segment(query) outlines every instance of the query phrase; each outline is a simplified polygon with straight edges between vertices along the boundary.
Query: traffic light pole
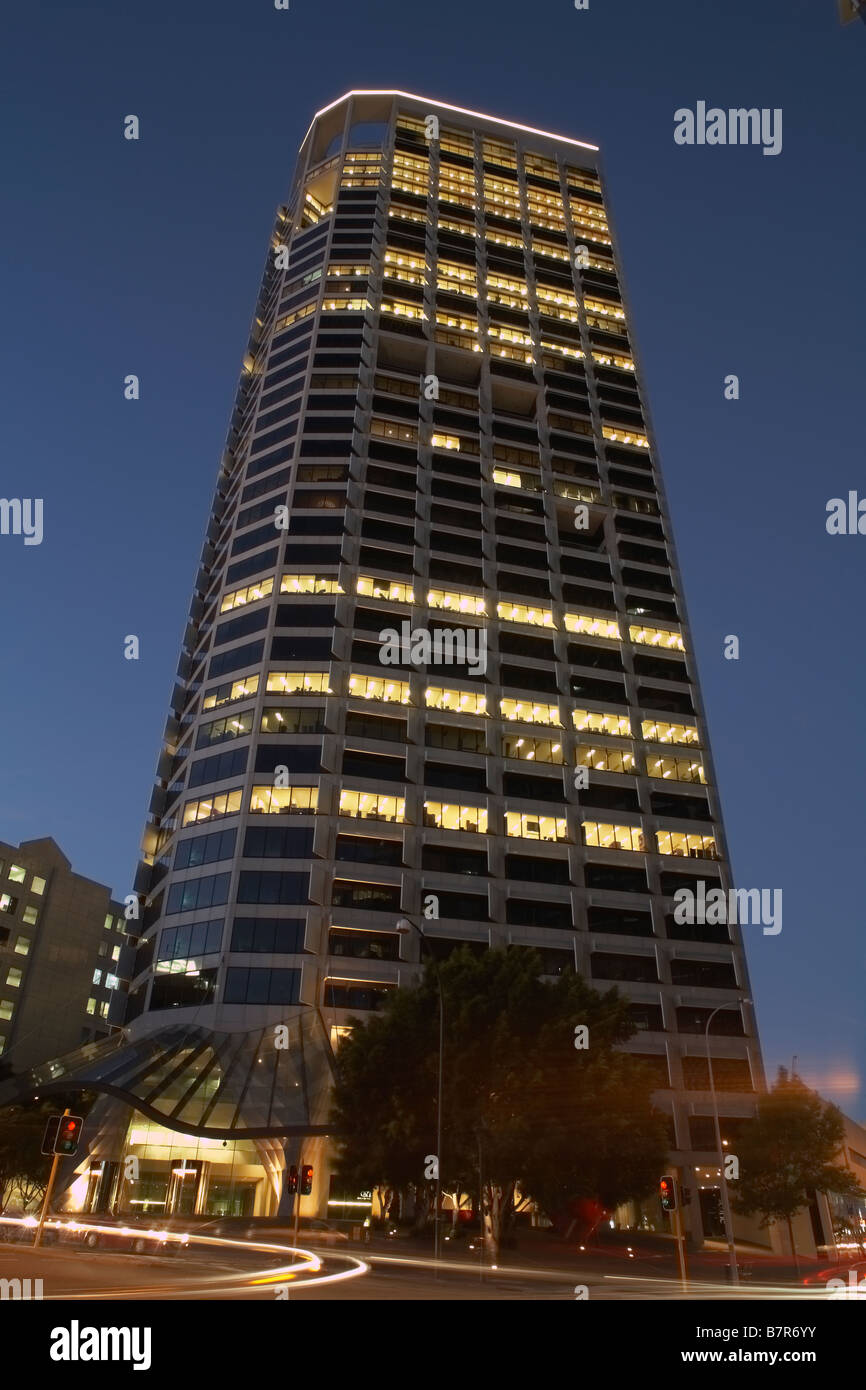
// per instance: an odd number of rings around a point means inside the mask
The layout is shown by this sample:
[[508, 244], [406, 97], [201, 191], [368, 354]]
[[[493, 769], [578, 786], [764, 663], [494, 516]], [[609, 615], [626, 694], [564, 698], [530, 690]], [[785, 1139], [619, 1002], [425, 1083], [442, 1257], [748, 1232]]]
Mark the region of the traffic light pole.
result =
[[302, 1159], [303, 1157], [303, 1146], [299, 1146], [297, 1169], [298, 1167], [298, 1172], [297, 1187], [294, 1196], [294, 1214], [293, 1237], [293, 1244], [297, 1246], [299, 1235], [300, 1209], [302, 1179], [303, 1169]]
[[[33, 1249], [38, 1248], [41, 1244], [44, 1224], [49, 1210], [54, 1188], [61, 1155], [55, 1153], [52, 1163], [49, 1179], [41, 1211], [34, 1238]], [[68, 1106], [63, 1113], [63, 1117], [70, 1114]]]
[[676, 1238], [681, 1285], [684, 1293], [688, 1292], [688, 1278], [685, 1247], [684, 1225], [682, 1217], [681, 1202], [683, 1186], [680, 1185], [677, 1201], [677, 1205], [673, 1213], [675, 1234]]

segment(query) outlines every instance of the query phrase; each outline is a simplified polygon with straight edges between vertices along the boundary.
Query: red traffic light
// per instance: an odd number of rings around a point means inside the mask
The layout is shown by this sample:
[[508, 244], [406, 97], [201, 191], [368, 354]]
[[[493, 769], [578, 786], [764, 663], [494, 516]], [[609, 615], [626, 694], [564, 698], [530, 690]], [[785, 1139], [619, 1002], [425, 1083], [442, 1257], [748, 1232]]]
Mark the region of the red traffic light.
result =
[[675, 1177], [669, 1175], [665, 1175], [660, 1179], [659, 1188], [660, 1199], [662, 1210], [669, 1212], [677, 1209], [677, 1198]]
[[301, 1195], [310, 1195], [312, 1191], [313, 1181], [313, 1167], [309, 1165], [303, 1165], [301, 1169], [300, 1184], [300, 1189]]
[[298, 1168], [293, 1165], [289, 1168], [286, 1180], [286, 1191], [290, 1194], [295, 1195], [298, 1191]]
[[60, 1119], [54, 1146], [54, 1152], [59, 1155], [70, 1156], [76, 1153], [83, 1124], [83, 1117], [71, 1115], [64, 1115]]

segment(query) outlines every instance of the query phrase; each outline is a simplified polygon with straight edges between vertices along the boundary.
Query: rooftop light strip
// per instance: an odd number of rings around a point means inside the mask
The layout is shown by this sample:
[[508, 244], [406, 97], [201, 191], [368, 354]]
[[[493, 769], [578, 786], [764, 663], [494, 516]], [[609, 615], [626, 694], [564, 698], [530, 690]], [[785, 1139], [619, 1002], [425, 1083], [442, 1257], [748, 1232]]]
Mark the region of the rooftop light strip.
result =
[[596, 145], [466, 108], [396, 89], [353, 89], [317, 112], [304, 137], [303, 144], [306, 140], [316, 121], [343, 102], [354, 96], [394, 96], [426, 104], [485, 122], [491, 122], [508, 128], [591, 151], [598, 151], [600, 147]]

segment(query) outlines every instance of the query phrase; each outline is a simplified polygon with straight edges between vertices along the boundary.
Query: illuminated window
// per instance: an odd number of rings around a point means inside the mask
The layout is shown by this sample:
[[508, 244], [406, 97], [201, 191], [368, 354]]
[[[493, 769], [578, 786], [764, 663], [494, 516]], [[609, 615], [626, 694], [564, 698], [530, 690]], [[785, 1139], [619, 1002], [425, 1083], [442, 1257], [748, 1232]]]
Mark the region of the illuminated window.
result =
[[437, 265], [437, 285], [439, 289], [452, 293], [465, 294], [471, 297], [477, 297], [476, 278], [475, 269], [461, 264], [445, 261], [440, 259]]
[[323, 577], [306, 574], [283, 574], [280, 584], [280, 594], [340, 594], [344, 592], [335, 577]]
[[532, 248], [534, 253], [540, 255], [565, 261], [569, 261], [570, 257], [567, 248], [554, 243], [549, 243], [545, 240], [537, 237], [532, 237]]
[[567, 631], [600, 637], [612, 640], [620, 640], [621, 635], [618, 624], [615, 620], [604, 619], [587, 615], [566, 613], [564, 621]]
[[542, 338], [541, 343], [542, 348], [547, 352], [556, 354], [559, 356], [577, 360], [582, 360], [584, 356], [583, 351], [571, 344], [559, 342]]
[[[457, 233], [472, 237], [476, 237], [476, 231], [474, 225], [470, 222], [465, 222], [457, 221], [440, 216], [438, 222], [438, 226], [439, 230], [453, 231]], [[418, 220], [427, 221], [423, 217]]]
[[506, 811], [506, 834], [511, 837], [550, 841], [563, 841], [568, 839], [566, 818], [511, 811]]
[[659, 853], [681, 856], [716, 859], [720, 858], [714, 837], [680, 831], [658, 831], [657, 836]]
[[649, 776], [686, 782], [705, 784], [704, 770], [701, 763], [687, 758], [667, 757], [647, 758], [647, 772]]
[[488, 330], [490, 338], [496, 340], [529, 348], [533, 347], [533, 340], [531, 335], [525, 331], [490, 323]]
[[14, 953], [25, 956], [29, 954], [30, 946], [30, 939], [23, 936], [17, 936], [14, 946]]
[[423, 319], [425, 315], [422, 306], [414, 303], [402, 301], [387, 296], [382, 298], [381, 307], [382, 313], [398, 317], [403, 317], [413, 319]]
[[448, 310], [437, 308], [435, 317], [437, 326], [456, 329], [465, 334], [478, 334], [478, 328], [477, 321]]
[[0, 912], [10, 914], [14, 914], [17, 908], [18, 903], [18, 899], [7, 893], [0, 893]]
[[620, 849], [645, 852], [647, 848], [646, 839], [640, 827], [591, 822], [583, 822], [584, 843], [588, 846], [610, 849]]
[[209, 797], [187, 802], [183, 810], [182, 823], [184, 827], [191, 824], [203, 822], [239, 813], [242, 802], [242, 789], [238, 788], [234, 790]]
[[350, 298], [340, 297], [323, 300], [322, 308], [326, 311], [345, 311], [360, 312], [373, 307], [371, 303], [365, 298]]
[[46, 879], [38, 876], [34, 875], [30, 888], [30, 894], [41, 895], [44, 893], [46, 883]]
[[427, 599], [430, 608], [443, 609], [477, 616], [486, 614], [485, 601], [483, 597], [459, 592], [434, 589], [429, 591]]
[[311, 786], [278, 788], [271, 786], [254, 786], [251, 791], [249, 812], [259, 814], [316, 814], [319, 787]]
[[425, 691], [425, 703], [427, 707], [459, 713], [483, 715], [487, 714], [486, 697], [472, 692], [434, 687], [428, 687]]
[[502, 718], [521, 723], [561, 726], [560, 715], [558, 706], [553, 704], [544, 704], [505, 697], [500, 700], [500, 710]]
[[501, 620], [518, 622], [550, 628], [555, 628], [552, 611], [546, 609], [510, 602], [498, 602], [497, 607], [497, 615]]
[[20, 986], [23, 975], [22, 970], [16, 967], [10, 967], [7, 974], [6, 981], [6, 985], [16, 988]]
[[586, 297], [584, 301], [586, 308], [595, 312], [605, 317], [611, 318], [621, 321], [625, 321], [625, 312], [621, 305], [612, 302]]
[[576, 709], [571, 712], [575, 729], [579, 732], [589, 731], [622, 737], [632, 738], [631, 724], [628, 716]]
[[366, 576], [360, 576], [357, 581], [357, 593], [363, 596], [411, 604], [415, 602], [413, 588], [405, 583], [388, 580], [384, 580]]
[[13, 864], [9, 866], [7, 877], [14, 883], [22, 884], [25, 883], [27, 871], [24, 867]]
[[[86, 1012], [91, 1015], [95, 1014], [96, 1006], [96, 999], [92, 997], [88, 999], [86, 1006]], [[2, 1008], [0, 1008], [0, 1016], [2, 1016]]]
[[332, 694], [333, 692], [329, 685], [329, 676], [327, 672], [269, 672], [267, 679], [266, 689], [268, 693], [297, 694]]
[[278, 333], [293, 323], [302, 319], [316, 312], [316, 302], [314, 301], [299, 308], [277, 320], [275, 327], [274, 332]]
[[622, 370], [633, 372], [635, 371], [634, 363], [630, 358], [619, 356], [615, 354], [593, 351], [591, 355], [594, 362], [600, 365], [607, 366], [614, 366]]
[[644, 720], [642, 724], [642, 735], [644, 739], [657, 742], [680, 744], [697, 744], [699, 740], [698, 731], [696, 727], [670, 723], [666, 721]]
[[532, 473], [508, 471], [498, 468], [493, 470], [492, 477], [493, 482], [500, 485], [507, 486], [529, 491], [540, 491], [541, 483], [540, 476]]
[[425, 825], [445, 830], [458, 830], [486, 834], [488, 825], [488, 814], [486, 808], [474, 806], [447, 804], [429, 801], [424, 801]]
[[427, 274], [427, 265], [424, 257], [406, 252], [386, 248], [384, 260], [385, 264], [385, 275], [389, 278], [416, 285], [424, 285]]
[[359, 278], [369, 276], [371, 269], [369, 265], [363, 264], [330, 264], [327, 270], [328, 277], [336, 277]]
[[35, 925], [38, 920], [38, 911], [36, 907], [32, 906], [27, 906], [23, 909], [22, 916], [22, 922], [28, 925]]
[[202, 710], [208, 710], [256, 694], [259, 684], [258, 674], [220, 685], [212, 690], [202, 700]]
[[101, 984], [102, 980], [102, 972], [99, 968], [93, 971], [92, 983], [96, 985]]
[[634, 774], [638, 769], [634, 755], [622, 749], [582, 745], [577, 748], [576, 759], [577, 764], [605, 772]]
[[631, 625], [629, 629], [629, 638], [633, 643], [657, 646], [684, 652], [685, 648], [683, 638], [680, 633], [641, 626]]
[[389, 680], [383, 677], [350, 675], [348, 685], [349, 695], [358, 698], [377, 700], [385, 702], [408, 704], [410, 699], [410, 690], [408, 682]]
[[516, 169], [517, 165], [514, 146], [489, 139], [484, 139], [482, 144], [483, 158], [486, 162], [494, 163], [504, 167]]
[[268, 578], [255, 584], [230, 592], [223, 597], [220, 606], [220, 613], [224, 613], [268, 597], [273, 592], [274, 578]]
[[547, 286], [539, 283], [535, 286], [540, 312], [553, 315], [574, 322], [578, 321], [578, 307], [577, 300], [573, 292], [569, 292], [552, 286]]
[[617, 429], [607, 425], [603, 425], [602, 430], [603, 437], [607, 440], [647, 450], [650, 446], [648, 438], [643, 434], [631, 430]]
[[565, 761], [562, 744], [551, 739], [536, 738], [529, 736], [519, 736], [515, 734], [505, 734], [502, 741], [502, 753], [504, 757], [554, 764], [561, 764]]
[[382, 820], [398, 823], [405, 823], [405, 799], [394, 795], [371, 793], [343, 789], [340, 793], [339, 814], [356, 818]]
[[416, 443], [419, 437], [417, 427], [399, 422], [374, 417], [371, 421], [370, 430], [371, 436], [412, 443]]
[[433, 447], [449, 450], [460, 450], [461, 446], [460, 437], [442, 433], [433, 433], [431, 439], [431, 443]]

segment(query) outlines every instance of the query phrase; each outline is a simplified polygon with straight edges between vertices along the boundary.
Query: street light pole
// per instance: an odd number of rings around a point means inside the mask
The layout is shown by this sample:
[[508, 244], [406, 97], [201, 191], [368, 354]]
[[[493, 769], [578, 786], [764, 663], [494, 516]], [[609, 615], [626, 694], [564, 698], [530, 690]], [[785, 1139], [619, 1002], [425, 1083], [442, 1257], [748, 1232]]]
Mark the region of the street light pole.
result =
[[705, 1027], [705, 1036], [711, 1093], [713, 1106], [716, 1143], [720, 1167], [720, 1186], [726, 1238], [729, 1254], [730, 1278], [733, 1285], [739, 1285], [739, 1279], [736, 1250], [725, 1167], [725, 1157], [721, 1137], [718, 1101], [715, 1087], [709, 1036], [709, 1026], [715, 1014], [725, 1009], [752, 1002], [744, 999], [735, 1005], [723, 1004], [714, 1009], [708, 1016]]
[[413, 929], [418, 935], [423, 946], [427, 947], [436, 978], [439, 1001], [439, 1045], [437, 1091], [436, 1156], [436, 1173], [434, 1227], [434, 1258], [438, 1261], [440, 1257], [440, 1222], [442, 1151], [444, 1036], [444, 997], [440, 972], [423, 929], [407, 918], [402, 918], [397, 925], [398, 932], [402, 935], [407, 934], [407, 928]]

